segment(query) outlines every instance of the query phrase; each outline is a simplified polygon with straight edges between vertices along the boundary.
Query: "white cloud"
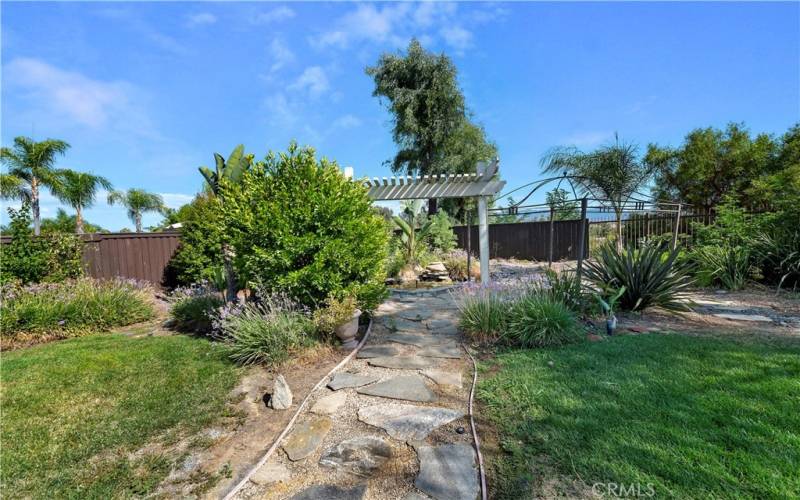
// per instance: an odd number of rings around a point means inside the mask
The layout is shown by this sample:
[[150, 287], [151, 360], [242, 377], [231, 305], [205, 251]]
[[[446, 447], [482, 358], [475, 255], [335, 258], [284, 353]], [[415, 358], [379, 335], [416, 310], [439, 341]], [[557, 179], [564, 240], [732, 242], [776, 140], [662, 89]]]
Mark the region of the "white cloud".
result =
[[279, 6], [265, 12], [261, 12], [256, 14], [251, 18], [251, 22], [255, 24], [267, 24], [285, 21], [294, 17], [295, 13], [293, 10], [285, 6]]
[[456, 12], [457, 5], [454, 3], [449, 3], [429, 1], [421, 2], [413, 14], [413, 19], [417, 27], [427, 28], [440, 21], [451, 20], [451, 16]]
[[334, 46], [345, 49], [351, 42], [365, 41], [381, 42], [392, 41], [397, 42], [401, 39], [393, 33], [397, 24], [403, 22], [410, 11], [409, 4], [402, 3], [386, 5], [381, 9], [371, 4], [362, 4], [357, 6], [355, 10], [345, 15], [336, 23], [337, 27], [333, 30], [324, 33], [311, 42], [318, 47]]
[[611, 131], [586, 131], [573, 134], [562, 141], [567, 145], [586, 148], [598, 146], [605, 142], [609, 141], [615, 134]]
[[191, 27], [209, 25], [213, 24], [217, 22], [217, 18], [213, 14], [206, 12], [202, 12], [189, 15], [187, 20], [187, 24]]
[[473, 37], [471, 32], [458, 25], [444, 26], [440, 31], [441, 36], [448, 45], [459, 51], [463, 51], [471, 46]]
[[170, 208], [176, 209], [190, 202], [194, 199], [194, 195], [185, 194], [181, 193], [158, 193], [163, 199], [165, 205]]
[[132, 86], [125, 82], [108, 82], [92, 79], [80, 73], [63, 70], [37, 59], [27, 58], [16, 58], [7, 64], [4, 70], [7, 86], [22, 89], [31, 104], [49, 114], [53, 112], [64, 116], [78, 124], [92, 128], [103, 128], [114, 117], [122, 118], [128, 111], [132, 111], [134, 107], [130, 97], [134, 90]]
[[329, 89], [329, 82], [324, 70], [319, 66], [311, 66], [306, 68], [302, 74], [288, 88], [299, 91], [307, 91], [313, 97], [319, 97]]
[[270, 67], [270, 71], [273, 72], [277, 71], [295, 59], [295, 55], [282, 39], [278, 38], [274, 38], [267, 49], [272, 63]]
[[351, 114], [347, 114], [335, 119], [332, 125], [334, 129], [348, 129], [357, 127], [361, 125], [362, 121], [357, 117]]

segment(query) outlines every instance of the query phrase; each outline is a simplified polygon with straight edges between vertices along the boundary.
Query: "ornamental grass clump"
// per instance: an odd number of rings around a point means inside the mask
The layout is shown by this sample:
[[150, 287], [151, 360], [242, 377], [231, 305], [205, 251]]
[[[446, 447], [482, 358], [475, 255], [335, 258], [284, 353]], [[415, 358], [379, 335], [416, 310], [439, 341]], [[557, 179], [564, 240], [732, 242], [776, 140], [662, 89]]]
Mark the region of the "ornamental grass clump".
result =
[[70, 337], [103, 331], [113, 327], [129, 325], [152, 318], [155, 314], [152, 299], [152, 290], [147, 284], [133, 280], [97, 280], [89, 278], [81, 278], [64, 282], [23, 286], [16, 284], [3, 285], [0, 298], [0, 336], [5, 347]]
[[308, 310], [283, 295], [271, 295], [261, 296], [254, 302], [239, 304], [230, 303], [220, 309], [214, 321], [214, 334], [228, 345], [231, 360], [244, 365], [259, 364], [275, 365], [285, 361], [292, 356], [317, 343], [316, 330]]
[[585, 336], [576, 315], [565, 303], [549, 295], [535, 292], [526, 294], [516, 301], [509, 310], [507, 325], [504, 334], [504, 341], [508, 344], [525, 348], [558, 346], [581, 341]]
[[494, 283], [488, 286], [468, 283], [463, 286], [458, 293], [456, 299], [461, 315], [459, 323], [459, 327], [470, 340], [483, 343], [496, 342], [502, 337], [507, 325], [508, 312], [519, 292], [517, 288]]
[[180, 331], [207, 334], [211, 333], [213, 320], [218, 309], [224, 305], [225, 301], [219, 289], [204, 282], [192, 286], [179, 288], [172, 293], [169, 300], [171, 304], [170, 315], [174, 322], [176, 329]]

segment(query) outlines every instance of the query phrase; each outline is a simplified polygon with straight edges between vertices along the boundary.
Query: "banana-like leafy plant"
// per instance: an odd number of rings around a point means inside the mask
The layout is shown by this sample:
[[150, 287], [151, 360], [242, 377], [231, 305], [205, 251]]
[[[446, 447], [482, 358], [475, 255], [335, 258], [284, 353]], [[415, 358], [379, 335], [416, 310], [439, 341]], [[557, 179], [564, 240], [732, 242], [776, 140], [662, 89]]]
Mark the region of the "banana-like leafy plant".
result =
[[429, 220], [416, 229], [414, 221], [410, 223], [398, 216], [393, 216], [394, 223], [401, 229], [400, 239], [403, 244], [403, 251], [404, 257], [407, 263], [415, 263], [420, 249], [420, 245], [424, 244], [423, 241], [430, 231], [433, 225], [433, 221]]

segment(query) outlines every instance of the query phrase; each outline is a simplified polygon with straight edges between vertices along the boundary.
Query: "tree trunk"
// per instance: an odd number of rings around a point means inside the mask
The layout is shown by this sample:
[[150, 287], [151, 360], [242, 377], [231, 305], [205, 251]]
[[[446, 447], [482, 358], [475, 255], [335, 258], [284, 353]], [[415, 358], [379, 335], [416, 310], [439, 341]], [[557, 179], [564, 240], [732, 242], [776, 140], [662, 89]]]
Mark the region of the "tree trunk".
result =
[[223, 255], [223, 261], [226, 284], [226, 302], [237, 302], [237, 292], [236, 281], [232, 263], [234, 254], [229, 244], [223, 243], [222, 249]]
[[34, 176], [31, 180], [31, 203], [33, 219], [34, 229], [34, 236], [40, 236], [40, 216], [39, 193], [39, 188], [38, 179]]
[[428, 200], [428, 216], [432, 216], [436, 214], [438, 210], [438, 205], [437, 200], [436, 198], [432, 198]]
[[622, 212], [616, 212], [616, 234], [617, 236], [616, 247], [619, 252], [623, 251], [622, 232]]
[[135, 224], [137, 234], [142, 232], [142, 228], [141, 213], [136, 213], [135, 218]]
[[79, 207], [75, 207], [76, 209], [76, 233], [79, 234], [84, 234], [84, 230], [83, 223], [81, 208]]

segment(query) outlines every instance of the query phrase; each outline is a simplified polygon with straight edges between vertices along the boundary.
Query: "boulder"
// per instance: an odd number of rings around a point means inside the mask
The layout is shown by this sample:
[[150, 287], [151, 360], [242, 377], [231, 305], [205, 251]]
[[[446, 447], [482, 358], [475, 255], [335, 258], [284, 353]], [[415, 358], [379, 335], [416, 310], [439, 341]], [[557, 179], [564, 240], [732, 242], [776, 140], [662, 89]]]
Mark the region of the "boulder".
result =
[[291, 405], [293, 396], [290, 388], [283, 375], [277, 375], [279, 376], [275, 379], [273, 391], [269, 402], [271, 407], [276, 410], [287, 410]]

